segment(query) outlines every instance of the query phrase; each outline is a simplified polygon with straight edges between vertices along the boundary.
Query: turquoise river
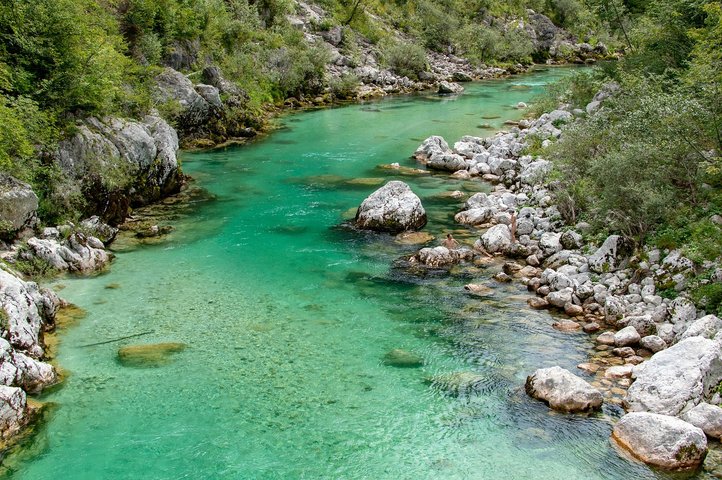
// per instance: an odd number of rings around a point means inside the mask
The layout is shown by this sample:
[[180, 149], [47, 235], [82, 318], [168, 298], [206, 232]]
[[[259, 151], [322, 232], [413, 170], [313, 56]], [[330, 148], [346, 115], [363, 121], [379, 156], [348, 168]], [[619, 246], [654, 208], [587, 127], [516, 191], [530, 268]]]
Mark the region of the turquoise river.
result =
[[[491, 188], [479, 181], [453, 181], [446, 175], [403, 175], [376, 166], [394, 162], [416, 168], [410, 156], [423, 138], [436, 133], [453, 142], [464, 134], [489, 135], [523, 113], [513, 107], [520, 101], [530, 102], [546, 84], [572, 71], [553, 67], [509, 79], [469, 84], [461, 97], [412, 96], [286, 115], [273, 135], [246, 146], [182, 155], [183, 169], [195, 179], [190, 188], [206, 191], [169, 212], [174, 231], [160, 243], [133, 246], [119, 240], [116, 259], [109, 273], [91, 278], [62, 278], [54, 285], [62, 296], [87, 311], [87, 317], [63, 331], [56, 361], [67, 373], [65, 384], [39, 399], [54, 404], [46, 422], [24, 446], [4, 459], [4, 478], [28, 480], [91, 479], [528, 479], [540, 480], [649, 479], [667, 477], [619, 456], [609, 441], [612, 421], [620, 412], [612, 406], [592, 417], [555, 414], [523, 393], [524, 380], [534, 369], [558, 364], [575, 372], [594, 347], [587, 335], [555, 332], [551, 313], [526, 309], [527, 292], [519, 284], [500, 286], [490, 278], [500, 267], [457, 269], [452, 275], [415, 278], [392, 267], [394, 260], [420, 247], [396, 243], [392, 236], [356, 232], [341, 225], [352, 209], [385, 180], [402, 179], [420, 196], [430, 217], [426, 230], [439, 242], [461, 204], [442, 195], [455, 189], [471, 193]], [[120, 363], [117, 349], [128, 344], [178, 342], [188, 346], [163, 365], [141, 368]], [[472, 394], [451, 395], [428, 378], [455, 372], [473, 372], [483, 379]], [[383, 364], [384, 354], [398, 347], [423, 357], [421, 368], [398, 368]], [[464, 295], [463, 285], [472, 281], [491, 285], [496, 292], [488, 299]], [[153, 332], [136, 338], [92, 346], [87, 345], [144, 332]], [[467, 243], [475, 238], [458, 234]]]

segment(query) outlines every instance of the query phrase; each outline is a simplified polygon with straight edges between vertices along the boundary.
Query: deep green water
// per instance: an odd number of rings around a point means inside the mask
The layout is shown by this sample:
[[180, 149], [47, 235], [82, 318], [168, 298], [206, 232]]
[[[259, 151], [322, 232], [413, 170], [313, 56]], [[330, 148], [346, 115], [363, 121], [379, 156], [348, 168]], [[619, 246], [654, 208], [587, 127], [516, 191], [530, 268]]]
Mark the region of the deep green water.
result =
[[[162, 244], [120, 252], [109, 274], [94, 278], [62, 280], [62, 296], [89, 311], [87, 318], [65, 332], [57, 361], [71, 374], [63, 387], [41, 399], [57, 404], [48, 422], [21, 453], [7, 457], [8, 478], [32, 480], [81, 479], [636, 479], [659, 478], [646, 468], [619, 458], [608, 442], [612, 411], [593, 418], [555, 414], [523, 393], [524, 378], [536, 368], [558, 364], [571, 369], [586, 359], [592, 344], [585, 335], [554, 332], [550, 314], [525, 309], [525, 292], [517, 286], [498, 287], [490, 280], [495, 268], [450, 277], [415, 280], [388, 268], [394, 259], [417, 248], [397, 245], [389, 236], [362, 234], [338, 227], [344, 214], [377, 187], [344, 183], [358, 177], [399, 178], [375, 165], [394, 162], [415, 167], [409, 156], [424, 137], [439, 133], [452, 142], [464, 134], [491, 134], [476, 127], [486, 122], [499, 129], [503, 120], [521, 116], [512, 106], [539, 93], [542, 85], [570, 72], [566, 69], [552, 69], [512, 79], [467, 85], [467, 93], [458, 98], [410, 97], [286, 116], [281, 130], [254, 145], [183, 156], [184, 169], [216, 198], [194, 204], [190, 214], [174, 219], [175, 232]], [[452, 182], [444, 176], [404, 177], [425, 203], [431, 220], [425, 230], [437, 235], [452, 227], [457, 204], [437, 199], [438, 193], [458, 189], [472, 192], [488, 188], [477, 182]], [[116, 355], [119, 345], [181, 341], [189, 346], [169, 364], [154, 368], [121, 366]], [[477, 394], [454, 398], [424, 381], [432, 374], [472, 371], [485, 377]], [[421, 355], [427, 363], [422, 368], [399, 369], [382, 364], [385, 352], [400, 347]], [[486, 282], [498, 289], [491, 299], [466, 297], [461, 287], [470, 281]], [[132, 340], [89, 347], [83, 345], [150, 330], [156, 333]]]

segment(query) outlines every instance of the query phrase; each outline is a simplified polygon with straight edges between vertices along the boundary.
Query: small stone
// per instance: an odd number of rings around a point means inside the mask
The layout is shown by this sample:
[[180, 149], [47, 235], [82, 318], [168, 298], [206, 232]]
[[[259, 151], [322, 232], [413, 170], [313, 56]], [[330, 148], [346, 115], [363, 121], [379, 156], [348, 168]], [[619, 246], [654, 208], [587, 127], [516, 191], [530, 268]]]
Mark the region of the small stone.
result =
[[632, 374], [633, 367], [631, 366], [621, 365], [623, 366], [613, 366], [608, 368], [605, 372], [605, 378], [615, 379], [626, 378], [631, 378]]
[[589, 373], [596, 373], [600, 368], [601, 367], [597, 364], [593, 363], [582, 363], [577, 365], [577, 368]]
[[545, 298], [537, 297], [532, 297], [527, 300], [527, 302], [531, 308], [538, 309], [542, 309], [550, 307], [548, 302]]
[[600, 330], [600, 328], [601, 328], [599, 324], [595, 322], [591, 322], [586, 324], [582, 327], [584, 332], [589, 334], [594, 333]]
[[630, 347], [620, 347], [612, 349], [612, 354], [618, 357], [625, 358], [630, 357], [635, 355], [635, 350]]
[[583, 309], [581, 306], [572, 304], [571, 302], [564, 304], [564, 310], [567, 315], [571, 316], [575, 316], [582, 315], [583, 313]]
[[596, 338], [596, 342], [603, 345], [610, 345], [610, 346], [615, 344], [614, 332], [608, 331], [601, 334]]
[[499, 272], [493, 277], [497, 282], [504, 283], [508, 283], [512, 281], [512, 277], [503, 272]]
[[628, 326], [617, 332], [614, 336], [615, 345], [619, 347], [624, 347], [637, 344], [641, 338], [639, 334], [636, 329], [632, 326]]
[[552, 323], [552, 327], [560, 331], [567, 332], [579, 330], [582, 326], [580, 324], [571, 320], [566, 319]]

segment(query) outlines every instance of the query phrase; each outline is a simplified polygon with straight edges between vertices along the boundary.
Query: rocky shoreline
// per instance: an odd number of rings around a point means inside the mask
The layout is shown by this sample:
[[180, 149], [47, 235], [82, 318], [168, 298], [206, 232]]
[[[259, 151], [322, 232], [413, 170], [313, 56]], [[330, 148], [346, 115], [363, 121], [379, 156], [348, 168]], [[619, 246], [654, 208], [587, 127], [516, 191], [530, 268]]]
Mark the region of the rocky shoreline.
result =
[[[466, 135], [451, 147], [442, 137], [432, 136], [421, 144], [412, 157], [430, 169], [448, 172], [455, 178], [479, 178], [494, 185], [492, 193], [476, 193], [468, 199], [454, 220], [479, 235], [474, 245], [449, 245], [421, 248], [417, 253], [399, 260], [400, 266], [421, 275], [426, 270], [449, 269], [461, 263], [484, 264], [492, 256], [506, 259], [502, 271], [494, 277], [498, 282], [519, 281], [537, 295], [527, 302], [534, 309], [555, 309], [568, 315], [552, 326], [561, 331], [582, 331], [594, 336], [596, 354], [589, 362], [577, 365], [586, 379], [558, 367], [530, 372], [526, 385], [527, 394], [562, 412], [592, 412], [606, 403], [628, 411], [615, 425], [612, 436], [616, 444], [650, 465], [669, 470], [693, 470], [700, 467], [708, 450], [707, 438], [720, 440], [722, 420], [720, 385], [722, 378], [722, 319], [696, 308], [686, 293], [698, 267], [678, 251], [663, 251], [649, 247], [637, 251], [628, 239], [611, 234], [600, 246], [586, 241], [589, 224], [565, 225], [553, 198], [554, 182], [548, 178], [553, 166], [550, 161], [525, 154], [531, 138], [546, 145], [563, 135], [563, 126], [578, 117], [594, 114], [619, 87], [611, 83], [602, 89], [584, 111], [561, 107], [534, 120], [522, 120], [510, 130], [485, 139]], [[394, 180], [374, 193], [359, 207], [354, 226], [389, 232], [414, 231], [424, 227], [426, 215], [421, 202], [405, 184]], [[676, 299], [663, 298], [659, 291], [671, 288], [676, 292]], [[464, 289], [472, 293], [489, 287], [469, 283]], [[722, 268], [717, 264], [712, 282], [722, 282]]]

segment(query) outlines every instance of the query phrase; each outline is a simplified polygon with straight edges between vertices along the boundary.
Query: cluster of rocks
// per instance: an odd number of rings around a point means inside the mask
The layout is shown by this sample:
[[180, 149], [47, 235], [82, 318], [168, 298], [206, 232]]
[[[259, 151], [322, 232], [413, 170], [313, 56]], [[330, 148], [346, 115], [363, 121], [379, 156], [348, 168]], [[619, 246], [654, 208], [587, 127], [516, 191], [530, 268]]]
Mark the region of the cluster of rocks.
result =
[[[602, 332], [596, 338], [597, 350], [608, 358], [600, 365], [583, 364], [579, 367], [596, 375], [620, 395], [618, 402], [630, 412], [616, 424], [613, 437], [620, 445], [645, 462], [665, 468], [682, 469], [698, 467], [707, 453], [706, 435], [719, 440], [722, 421], [722, 398], [717, 390], [722, 380], [722, 320], [699, 310], [684, 295], [689, 277], [695, 274], [695, 265], [679, 252], [648, 249], [635, 256], [633, 245], [621, 236], [611, 235], [600, 246], [586, 245], [583, 234], [591, 227], [585, 223], [565, 226], [546, 178], [552, 166], [548, 161], [523, 154], [532, 135], [545, 145], [562, 135], [561, 126], [579, 116], [595, 113], [618, 87], [610, 84], [582, 111], [555, 110], [532, 121], [522, 121], [512, 129], [490, 138], [463, 137], [451, 147], [441, 136], [426, 138], [413, 155], [429, 169], [451, 172], [455, 178], [479, 177], [495, 185], [491, 193], [478, 193], [469, 198], [454, 219], [459, 223], [484, 230], [472, 249], [429, 248], [420, 250], [413, 258], [429, 267], [475, 260], [479, 254], [500, 254], [509, 258], [497, 280], [518, 279], [538, 295], [528, 301], [533, 308], [559, 308], [573, 318], [555, 322], [554, 327], [564, 331]], [[539, 369], [527, 379], [526, 392], [561, 411], [590, 411], [600, 408], [605, 398], [600, 390], [563, 368]], [[658, 288], [672, 288], [681, 294], [674, 301], [660, 296]]]
[[[111, 261], [113, 257], [112, 253], [106, 251], [106, 243], [113, 241], [118, 229], [102, 223], [97, 216], [81, 221], [79, 226], [67, 224], [56, 227], [45, 227], [39, 236], [30, 238], [24, 244], [16, 248], [14, 260], [29, 261], [36, 259], [41, 261], [57, 272], [79, 273], [84, 274], [95, 272], [104, 269]], [[6, 256], [8, 260], [13, 261], [13, 256]]]

